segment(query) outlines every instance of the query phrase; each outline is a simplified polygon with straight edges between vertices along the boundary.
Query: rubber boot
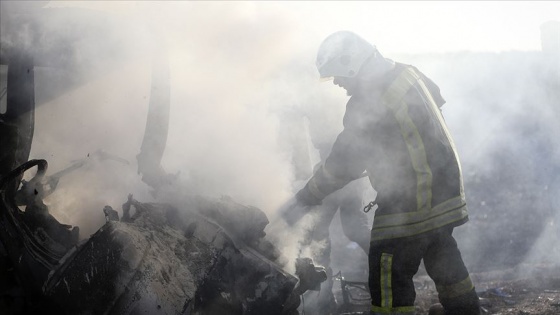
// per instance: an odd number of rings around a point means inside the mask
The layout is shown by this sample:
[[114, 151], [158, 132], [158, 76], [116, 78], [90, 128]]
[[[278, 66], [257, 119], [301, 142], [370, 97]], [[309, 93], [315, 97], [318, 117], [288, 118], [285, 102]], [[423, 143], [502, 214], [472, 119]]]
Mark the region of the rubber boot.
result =
[[445, 311], [443, 307], [440, 303], [436, 303], [436, 304], [431, 305], [430, 309], [429, 307], [428, 315], [445, 315]]
[[445, 315], [480, 315], [481, 313], [479, 298], [474, 289], [473, 290], [463, 295], [454, 298], [441, 300], [442, 305], [445, 310]]

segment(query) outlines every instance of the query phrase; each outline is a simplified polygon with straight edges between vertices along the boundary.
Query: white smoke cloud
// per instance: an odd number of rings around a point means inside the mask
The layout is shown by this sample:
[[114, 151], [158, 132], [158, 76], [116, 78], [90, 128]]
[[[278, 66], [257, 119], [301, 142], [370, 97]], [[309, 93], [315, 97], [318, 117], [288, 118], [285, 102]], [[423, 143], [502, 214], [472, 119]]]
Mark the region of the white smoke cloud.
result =
[[[351, 29], [373, 41], [386, 57], [416, 65], [439, 85], [448, 104], [444, 106], [444, 114], [458, 145], [465, 172], [485, 172], [494, 165], [489, 151], [497, 144], [516, 140], [506, 137], [511, 116], [524, 116], [528, 108], [519, 106], [529, 97], [541, 99], [540, 93], [523, 90], [518, 81], [497, 81], [487, 73], [498, 73], [511, 78], [530, 71], [533, 63], [518, 64], [516, 59], [497, 64], [495, 52], [526, 51], [515, 58], [539, 58], [539, 24], [558, 17], [559, 3], [525, 2], [500, 3], [334, 2], [300, 2], [105, 1], [52, 1], [45, 6], [41, 19], [50, 33], [41, 42], [47, 53], [39, 59], [53, 59], [62, 64], [88, 65], [75, 74], [83, 80], [71, 88], [53, 83], [59, 76], [69, 80], [57, 67], [36, 67], [37, 99], [36, 126], [31, 158], [46, 158], [50, 165], [49, 172], [54, 172], [101, 149], [130, 161], [128, 165], [109, 160], [92, 162], [62, 179], [57, 192], [46, 201], [60, 222], [80, 225], [85, 238], [103, 223], [101, 208], [108, 204], [119, 210], [128, 193], [133, 193], [140, 202], [154, 199], [137, 174], [136, 156], [139, 152], [146, 121], [150, 89], [151, 53], [155, 46], [165, 44], [169, 54], [171, 83], [171, 115], [167, 145], [162, 164], [169, 173], [179, 173], [180, 188], [185, 194], [198, 193], [214, 196], [228, 195], [241, 203], [257, 206], [270, 214], [294, 193], [294, 177], [290, 152], [285, 143], [286, 126], [280, 113], [307, 108], [326, 111], [334, 131], [340, 130], [346, 97], [344, 91], [329, 84], [318, 82], [314, 67], [315, 50], [326, 35], [341, 29]], [[491, 52], [469, 60], [468, 54], [444, 55], [448, 51]], [[75, 11], [60, 11], [79, 8], [88, 19], [73, 19]], [[442, 55], [420, 56], [416, 54], [433, 51]], [[548, 110], [537, 106], [545, 117]], [[420, 8], [430, 16], [418, 14]], [[26, 35], [27, 44], [34, 40]]]

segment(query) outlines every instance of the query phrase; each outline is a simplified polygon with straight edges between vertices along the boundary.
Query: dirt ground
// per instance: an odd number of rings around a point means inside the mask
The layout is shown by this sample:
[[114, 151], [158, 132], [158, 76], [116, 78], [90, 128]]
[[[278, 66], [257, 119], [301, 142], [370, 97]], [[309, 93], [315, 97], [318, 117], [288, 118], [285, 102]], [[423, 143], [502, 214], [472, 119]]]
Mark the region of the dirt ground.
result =
[[[481, 301], [481, 314], [516, 315], [560, 315], [560, 264], [554, 265], [532, 265], [522, 264], [514, 268], [476, 273], [470, 273]], [[417, 315], [427, 315], [431, 305], [438, 303], [437, 293], [434, 284], [428, 276], [421, 273], [414, 278], [417, 294], [416, 303]], [[357, 299], [352, 300], [353, 307], [351, 311], [347, 308], [346, 312], [339, 312], [339, 314], [368, 314], [369, 304], [369, 294], [363, 290], [367, 288], [363, 285], [361, 288], [355, 287], [350, 288], [350, 296]], [[339, 281], [335, 281], [333, 289], [337, 298], [337, 302], [342, 302], [342, 298]]]
[[[529, 265], [523, 264], [514, 268], [471, 274], [481, 301], [482, 314], [519, 315], [560, 315], [560, 265]], [[418, 314], [428, 314], [429, 308], [433, 303], [437, 303], [437, 293], [433, 284], [426, 276], [419, 276], [417, 280], [419, 285], [417, 289], [417, 306]]]

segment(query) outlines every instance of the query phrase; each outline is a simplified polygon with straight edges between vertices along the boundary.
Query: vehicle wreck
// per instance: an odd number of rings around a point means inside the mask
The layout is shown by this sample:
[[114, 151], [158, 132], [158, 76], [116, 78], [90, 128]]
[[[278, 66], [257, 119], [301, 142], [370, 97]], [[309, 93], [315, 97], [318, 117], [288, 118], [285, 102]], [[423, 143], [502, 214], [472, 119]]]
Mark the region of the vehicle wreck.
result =
[[[125, 314], [150, 313], [173, 314], [261, 314], [265, 311], [270, 314], [297, 314], [300, 294], [318, 284], [304, 280], [323, 281], [324, 270], [301, 260], [298, 276], [284, 272], [279, 254], [265, 238], [264, 228], [270, 221], [260, 209], [239, 205], [231, 199], [212, 200], [199, 196], [185, 199], [180, 209], [165, 203], [144, 203], [134, 200], [131, 194], [123, 206], [123, 218], [119, 220], [109, 216], [105, 225], [89, 238], [78, 243], [78, 228], [59, 223], [50, 213], [41, 199], [55, 190], [60, 175], [46, 176], [47, 160], [30, 160], [1, 176], [0, 235], [3, 247], [13, 268], [13, 272], [22, 288], [25, 301], [21, 311], [49, 310], [62, 314]], [[8, 112], [2, 116], [1, 128], [12, 128], [13, 133], [2, 133], [2, 144], [14, 144], [13, 150], [2, 151], [4, 169], [21, 161], [10, 153], [17, 152], [22, 158], [33, 137], [27, 135], [25, 144], [19, 141], [24, 131], [33, 130], [33, 119], [28, 119], [19, 124], [8, 120], [16, 105], [8, 98]], [[37, 166], [36, 175], [29, 181], [22, 180], [25, 171]], [[146, 165], [158, 170], [160, 156], [152, 159]], [[41, 209], [40, 220], [35, 218], [35, 209]], [[79, 167], [80, 162], [68, 167], [66, 172]], [[29, 103], [28, 114], [33, 115], [33, 103]], [[152, 94], [153, 102], [161, 104], [156, 94]]]
[[[119, 220], [118, 213], [109, 205], [99, 211], [99, 216], [106, 215], [106, 223], [90, 237], [79, 241], [79, 227], [58, 222], [42, 199], [54, 192], [62, 176], [84, 165], [84, 161], [75, 162], [64, 170], [51, 175], [47, 174], [48, 162], [43, 159], [28, 160], [34, 132], [35, 92], [34, 68], [39, 61], [57, 69], [57, 61], [41, 59], [41, 46], [35, 49], [7, 40], [2, 46], [2, 64], [6, 66], [6, 109], [0, 115], [0, 252], [2, 259], [1, 276], [8, 281], [3, 284], [2, 308], [14, 313], [106, 314], [298, 314], [300, 295], [326, 279], [324, 268], [315, 266], [310, 259], [299, 259], [295, 262], [284, 260], [263, 231], [269, 222], [265, 213], [257, 208], [240, 205], [228, 197], [217, 200], [200, 196], [186, 196], [178, 203], [145, 203], [135, 200], [131, 194], [122, 206], [123, 216]], [[154, 55], [148, 116], [142, 148], [137, 156], [139, 173], [145, 183], [152, 187], [154, 196], [173, 183], [176, 176], [167, 174], [160, 165], [165, 147], [169, 117], [169, 66], [163, 49]], [[99, 150], [95, 155], [103, 159], [110, 158], [128, 163]], [[23, 179], [26, 172], [36, 167], [36, 172], [31, 180]], [[285, 271], [287, 263], [295, 263], [295, 275]], [[40, 23], [34, 24], [29, 20], [34, 30], [40, 29]]]
[[[316, 284], [302, 282], [295, 276], [284, 271], [271, 244], [266, 242], [262, 230], [269, 222], [259, 209], [240, 205], [227, 198], [213, 201], [200, 197], [194, 198], [180, 210], [170, 205], [138, 202], [130, 196], [122, 208], [133, 208], [134, 214], [126, 221], [110, 220], [92, 236], [67, 250], [49, 234], [30, 229], [26, 221], [27, 210], [21, 212], [7, 188], [25, 169], [38, 165], [40, 177], [46, 169], [45, 160], [32, 160], [6, 176], [2, 182], [2, 241], [27, 292], [34, 292], [27, 297], [34, 307], [42, 310], [46, 308], [64, 314], [133, 314], [140, 313], [183, 314], [258, 314], [275, 312], [279, 314], [294, 314], [299, 304], [299, 295]], [[236, 216], [236, 222], [247, 222], [245, 227], [255, 233], [240, 233], [223, 224], [231, 219], [227, 214]], [[320, 267], [304, 272], [321, 273]], [[303, 272], [299, 277], [308, 278]]]
[[[137, 202], [130, 195], [122, 209], [132, 209], [135, 213], [127, 220], [110, 220], [91, 237], [69, 248], [58, 242], [54, 234], [41, 229], [31, 229], [26, 217], [33, 204], [27, 205], [25, 211], [20, 210], [8, 188], [28, 167], [39, 166], [38, 177], [45, 173], [47, 163], [43, 160], [32, 160], [5, 176], [2, 182], [1, 202], [2, 218], [2, 240], [17, 274], [25, 288], [26, 296], [31, 310], [51, 310], [61, 314], [131, 314], [144, 313], [181, 314], [297, 314], [300, 294], [317, 285], [298, 279], [326, 279], [314, 276], [325, 272], [319, 267], [306, 268], [302, 260], [299, 277], [284, 271], [278, 254], [271, 243], [266, 241], [263, 230], [268, 222], [266, 215], [256, 208], [239, 205], [230, 199], [214, 200], [198, 197], [186, 202], [181, 210], [167, 204]], [[227, 221], [245, 222], [245, 226], [236, 225], [237, 231], [227, 225]], [[244, 233], [245, 229], [254, 233]]]

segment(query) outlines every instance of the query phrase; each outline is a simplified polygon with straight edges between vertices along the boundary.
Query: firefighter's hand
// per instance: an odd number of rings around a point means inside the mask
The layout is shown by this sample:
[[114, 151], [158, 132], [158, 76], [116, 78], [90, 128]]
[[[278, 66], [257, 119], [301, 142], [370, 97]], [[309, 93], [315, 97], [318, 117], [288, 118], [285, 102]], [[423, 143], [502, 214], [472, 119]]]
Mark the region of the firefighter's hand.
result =
[[301, 204], [303, 203], [298, 202], [296, 198], [292, 197], [291, 199], [287, 201], [284, 205], [282, 205], [278, 211], [280, 216], [288, 225], [292, 226], [295, 224], [309, 212], [312, 207]]

